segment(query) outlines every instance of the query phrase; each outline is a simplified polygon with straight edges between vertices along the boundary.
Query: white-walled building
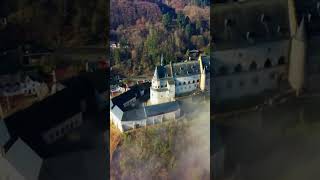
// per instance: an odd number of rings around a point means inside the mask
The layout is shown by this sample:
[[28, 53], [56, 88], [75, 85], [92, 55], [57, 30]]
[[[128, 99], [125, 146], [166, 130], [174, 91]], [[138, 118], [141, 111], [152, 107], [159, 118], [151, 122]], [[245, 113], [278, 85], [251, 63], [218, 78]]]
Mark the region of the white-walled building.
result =
[[181, 115], [181, 110], [179, 105], [177, 101], [173, 101], [175, 102], [170, 102], [154, 105], [149, 106], [145, 106], [138, 108], [133, 109], [126, 111], [121, 110], [118, 106], [111, 103], [110, 118], [112, 123], [122, 132], [132, 129], [161, 123], [164, 121], [169, 120], [173, 120], [178, 119]]
[[[158, 104], [166, 102], [175, 101], [175, 97], [194, 92], [201, 89], [202, 90], [209, 89], [210, 77], [210, 59], [208, 56], [204, 56], [200, 55], [197, 61], [189, 61], [177, 63], [171, 63], [168, 65], [163, 65], [163, 57], [161, 57], [161, 65], [156, 67], [152, 81], [152, 85], [150, 89], [150, 100], [152, 104]], [[207, 86], [204, 85], [207, 84]]]
[[49, 90], [47, 84], [43, 82], [41, 82], [34, 80], [28, 76], [22, 77], [21, 78], [19, 74], [15, 75], [9, 75], [1, 76], [0, 79], [0, 95], [3, 96], [14, 96], [21, 95], [30, 96], [35, 95], [43, 97], [43, 96], [47, 95]]

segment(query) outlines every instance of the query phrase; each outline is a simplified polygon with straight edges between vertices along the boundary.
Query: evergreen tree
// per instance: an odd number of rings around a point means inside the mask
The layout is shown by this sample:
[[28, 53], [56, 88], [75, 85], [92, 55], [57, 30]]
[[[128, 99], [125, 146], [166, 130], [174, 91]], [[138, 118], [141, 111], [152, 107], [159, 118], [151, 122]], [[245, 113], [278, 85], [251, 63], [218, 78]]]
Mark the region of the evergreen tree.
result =
[[171, 14], [167, 13], [165, 14], [164, 14], [162, 18], [162, 22], [166, 29], [167, 28], [168, 29], [170, 25], [172, 20], [170, 15]]

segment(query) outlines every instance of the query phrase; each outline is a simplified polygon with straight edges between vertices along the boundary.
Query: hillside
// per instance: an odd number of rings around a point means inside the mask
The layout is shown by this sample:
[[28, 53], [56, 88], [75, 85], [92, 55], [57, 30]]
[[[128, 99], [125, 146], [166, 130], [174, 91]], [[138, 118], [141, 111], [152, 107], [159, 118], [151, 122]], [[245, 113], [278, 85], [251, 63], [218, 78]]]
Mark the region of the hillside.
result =
[[135, 24], [138, 19], [144, 18], [148, 21], [153, 22], [153, 23], [161, 20], [162, 14], [161, 16], [161, 11], [157, 4], [155, 3], [144, 1], [139, 1], [116, 0], [112, 0], [111, 2], [110, 13], [112, 17], [111, 19], [110, 26], [111, 24], [111, 29], [116, 29], [120, 25], [127, 27]]
[[[41, 44], [52, 47], [73, 46], [104, 43], [106, 41], [105, 26], [107, 19], [107, 12], [106, 14], [107, 4], [105, 0], [92, 0], [88, 2], [84, 0], [75, 0], [71, 1], [59, 0], [54, 1], [50, 0], [45, 1], [41, 0], [14, 0], [10, 1], [6, 0], [1, 5], [1, 17], [6, 17], [8, 23], [7, 28], [14, 27], [21, 30], [23, 32], [29, 32], [20, 35], [20, 40], [27, 41], [37, 41]], [[16, 36], [17, 34], [6, 33], [5, 36]]]
[[[123, 141], [115, 153], [111, 163], [111, 179], [132, 179], [147, 180], [152, 178], [159, 179], [182, 179], [187, 180], [200, 179], [204, 180], [209, 179], [209, 167], [207, 163], [209, 160], [209, 152], [206, 145], [209, 141], [203, 138], [208, 138], [209, 136], [201, 130], [202, 138], [198, 131], [197, 133], [191, 129], [193, 125], [189, 123], [181, 123], [174, 122], [154, 127], [143, 128], [125, 135]], [[205, 123], [206, 126], [209, 125]]]

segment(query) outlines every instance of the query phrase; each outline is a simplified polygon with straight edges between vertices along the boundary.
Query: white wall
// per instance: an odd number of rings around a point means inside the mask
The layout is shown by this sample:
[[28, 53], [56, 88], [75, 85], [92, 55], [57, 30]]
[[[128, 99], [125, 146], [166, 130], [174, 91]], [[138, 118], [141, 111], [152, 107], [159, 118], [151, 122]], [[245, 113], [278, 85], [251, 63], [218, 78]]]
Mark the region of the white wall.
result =
[[43, 138], [45, 142], [49, 144], [53, 143], [64, 136], [71, 131], [76, 128], [80, 126], [81, 126], [83, 120], [82, 116], [82, 112], [81, 112], [79, 113], [78, 113], [57, 126], [49, 130], [42, 135]]
[[[279, 66], [267, 69], [251, 72], [245, 72], [241, 73], [233, 74], [226, 76], [215, 77], [212, 85], [214, 97], [215, 100], [223, 100], [228, 99], [239, 98], [243, 96], [256, 95], [266, 90], [270, 90], [278, 88], [278, 81], [277, 79], [279, 75], [287, 73], [287, 65]], [[254, 83], [256, 78], [258, 79], [258, 83]], [[273, 73], [275, 78], [271, 78]], [[242, 83], [242, 85], [239, 84]]]

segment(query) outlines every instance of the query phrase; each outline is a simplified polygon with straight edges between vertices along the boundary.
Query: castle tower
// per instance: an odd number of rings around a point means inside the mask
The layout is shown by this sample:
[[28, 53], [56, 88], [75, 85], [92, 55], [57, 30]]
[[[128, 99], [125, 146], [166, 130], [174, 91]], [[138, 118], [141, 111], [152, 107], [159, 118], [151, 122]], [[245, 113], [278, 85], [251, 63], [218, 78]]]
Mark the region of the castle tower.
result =
[[290, 36], [292, 37], [296, 34], [297, 26], [298, 23], [297, 22], [296, 10], [295, 5], [295, 0], [288, 0], [288, 14], [290, 29]]
[[299, 96], [304, 85], [305, 78], [305, 74], [306, 54], [306, 34], [304, 18], [303, 18], [296, 32], [291, 41], [290, 59], [289, 68], [289, 82], [292, 88], [296, 91], [296, 95]]

